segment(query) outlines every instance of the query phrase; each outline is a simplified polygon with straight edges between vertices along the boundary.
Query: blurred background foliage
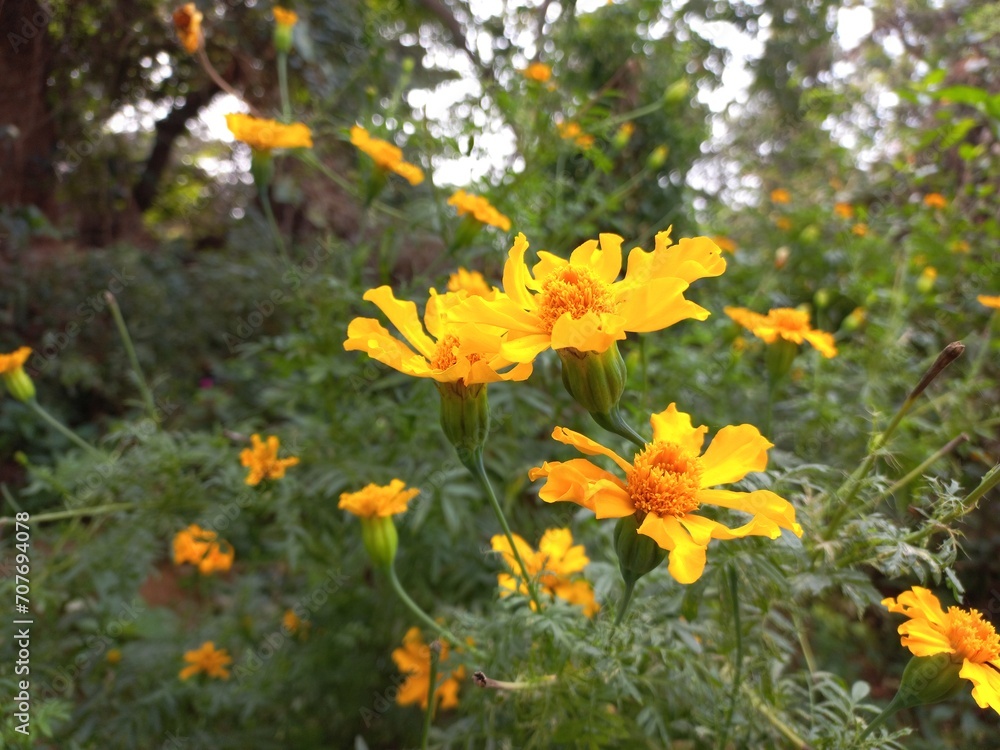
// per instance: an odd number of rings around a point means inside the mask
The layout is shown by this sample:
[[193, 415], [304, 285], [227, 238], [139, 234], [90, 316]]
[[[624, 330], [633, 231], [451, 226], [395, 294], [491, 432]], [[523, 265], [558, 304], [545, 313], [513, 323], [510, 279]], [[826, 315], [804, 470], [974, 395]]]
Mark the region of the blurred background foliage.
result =
[[[727, 571], [740, 571], [746, 688], [738, 694], [729, 747], [796, 747], [782, 725], [816, 748], [853, 748], [857, 728], [892, 697], [907, 657], [879, 600], [919, 581], [995, 617], [1000, 608], [997, 516], [960, 501], [1000, 456], [1000, 330], [976, 295], [1000, 293], [1000, 2], [703, 2], [466, 2], [462, 0], [300, 1], [290, 73], [292, 111], [313, 128], [316, 160], [341, 179], [330, 182], [305, 159], [281, 158], [272, 191], [278, 225], [290, 243], [291, 266], [278, 262], [249, 170], [249, 150], [219, 137], [222, 116], [237, 105], [176, 42], [167, 3], [6, 0], [0, 10], [0, 352], [29, 343], [40, 400], [109, 456], [101, 463], [75, 449], [9, 397], [0, 402], [0, 473], [7, 516], [130, 502], [135, 509], [34, 525], [32, 589], [35, 748], [411, 748], [420, 740], [421, 712], [393, 704], [400, 678], [389, 655], [413, 623], [365, 558], [354, 523], [335, 508], [339, 493], [398, 476], [423, 491], [401, 524], [400, 571], [413, 598], [489, 651], [488, 664], [452, 657], [501, 680], [560, 675], [552, 689], [508, 694], [463, 685], [460, 709], [436, 717], [433, 747], [717, 747], [735, 647]], [[838, 358], [803, 352], [775, 412], [771, 470], [753, 480], [794, 500], [806, 532], [800, 544], [746, 541], [713, 548], [703, 580], [681, 588], [661, 569], [643, 580], [633, 614], [609, 644], [607, 612], [592, 624], [561, 603], [535, 617], [519, 598], [496, 599], [495, 521], [438, 428], [435, 390], [342, 349], [348, 320], [374, 311], [360, 295], [383, 282], [418, 303], [461, 264], [497, 283], [514, 233], [560, 255], [604, 231], [651, 249], [653, 235], [672, 224], [675, 238], [707, 233], [731, 244], [726, 274], [692, 293], [713, 317], [624, 343], [630, 377], [625, 399], [634, 426], [673, 401], [709, 427], [760, 421], [767, 395], [762, 344], [725, 317], [722, 307], [808, 306], [816, 326], [836, 334]], [[539, 501], [526, 476], [539, 457], [563, 457], [549, 437], [554, 424], [599, 433], [562, 390], [556, 359], [542, 357], [530, 382], [492, 387], [488, 465], [515, 530], [534, 545], [547, 527], [570, 526], [592, 561], [586, 572], [602, 605], [612, 610], [621, 587], [607, 523]], [[280, 108], [269, 4], [231, 0], [204, 4], [207, 55], [228, 85], [265, 114]], [[967, 354], [928, 390], [842, 524], [827, 493], [858, 465], [870, 443], [945, 343], [964, 340]], [[912, 732], [867, 747], [991, 747], [998, 720], [963, 697], [901, 718]], [[198, 520], [216, 529], [237, 551], [232, 573], [204, 578], [170, 563], [172, 534]], [[430, 177], [416, 188], [394, 179], [371, 201], [371, 165], [346, 140], [355, 122], [398, 144]], [[246, 488], [237, 455], [252, 431], [277, 435], [302, 464], [264, 491]], [[155, 397], [160, 425], [144, 418], [133, 375], [102, 294], [116, 292]], [[233, 680], [179, 682], [182, 653], [209, 639], [234, 654]], [[455, 186], [484, 195], [514, 223], [510, 234], [463, 223], [445, 203]], [[888, 488], [961, 433], [969, 438], [904, 487]], [[282, 612], [299, 604], [309, 612], [309, 629], [293, 639], [280, 634]], [[11, 643], [0, 646], [0, 686], [13, 690]], [[529, 81], [520, 72], [534, 61], [552, 66], [550, 83]], [[561, 138], [556, 124], [574, 122], [592, 142]], [[2, 742], [20, 742], [5, 712]]]

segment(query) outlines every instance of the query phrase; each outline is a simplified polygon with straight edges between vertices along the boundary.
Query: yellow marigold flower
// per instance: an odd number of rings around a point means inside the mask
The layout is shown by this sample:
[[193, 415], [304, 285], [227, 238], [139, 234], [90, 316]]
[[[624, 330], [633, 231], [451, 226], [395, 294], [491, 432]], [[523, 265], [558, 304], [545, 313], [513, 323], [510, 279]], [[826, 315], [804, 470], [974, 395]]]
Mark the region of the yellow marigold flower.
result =
[[926, 206], [932, 208], [945, 208], [947, 205], [947, 199], [942, 195], [938, 193], [931, 193], [924, 196], [923, 201]]
[[798, 344], [808, 342], [826, 358], [836, 357], [837, 351], [832, 334], [810, 328], [810, 313], [792, 308], [777, 308], [770, 310], [766, 316], [743, 308], [725, 307], [724, 311], [730, 318], [769, 344], [774, 342], [780, 338]]
[[[429, 648], [424, 642], [419, 628], [415, 627], [409, 629], [404, 637], [402, 647], [393, 650], [392, 658], [401, 673], [409, 675], [400, 687], [396, 700], [399, 705], [419, 704], [422, 709], [427, 709], [430, 684], [431, 653]], [[461, 680], [465, 679], [465, 667], [461, 666], [447, 674], [439, 666], [436, 689], [434, 695], [437, 706], [445, 710], [452, 709], [458, 706], [458, 695]], [[440, 666], [448, 660], [450, 647], [443, 641], [439, 641], [441, 649], [438, 661]]]
[[[557, 426], [552, 435], [557, 441], [574, 446], [584, 455], [602, 455], [612, 460], [624, 472], [625, 480], [585, 459], [546, 463], [529, 471], [530, 479], [547, 479], [538, 496], [546, 502], [569, 501], [593, 511], [598, 519], [622, 518], [635, 514], [642, 521], [637, 532], [651, 538], [669, 554], [669, 572], [680, 583], [689, 584], [699, 579], [705, 567], [707, 547], [712, 539], [729, 540], [751, 535], [777, 538], [784, 528], [801, 537], [802, 528], [795, 520], [795, 510], [789, 502], [770, 491], [739, 492], [710, 488], [742, 480], [748, 473], [763, 471], [767, 465], [767, 451], [772, 446], [753, 425], [727, 426], [719, 431], [705, 452], [701, 453], [707, 426], [693, 427], [690, 416], [669, 405], [665, 411], [652, 415], [653, 439], [629, 462], [608, 448], [572, 430]], [[747, 524], [734, 529], [696, 513], [704, 503], [745, 512], [753, 517]]]
[[310, 128], [303, 123], [283, 124], [274, 120], [258, 118], [246, 114], [234, 113], [225, 116], [228, 127], [236, 139], [245, 142], [257, 151], [267, 151], [277, 148], [311, 148], [313, 144]]
[[718, 235], [711, 237], [711, 239], [722, 252], [728, 252], [732, 255], [737, 250], [737, 246], [735, 242], [727, 237]]
[[203, 35], [201, 26], [203, 19], [203, 14], [197, 10], [194, 3], [187, 3], [173, 12], [173, 21], [176, 33], [186, 51], [193, 54], [203, 43]]
[[403, 151], [396, 146], [384, 140], [372, 137], [365, 129], [358, 126], [352, 126], [350, 133], [350, 140], [352, 144], [372, 158], [378, 168], [384, 171], [392, 171], [409, 181], [412, 186], [423, 182], [424, 174], [420, 168], [403, 160]]
[[187, 651], [184, 655], [184, 660], [190, 663], [180, 671], [179, 676], [181, 680], [186, 680], [193, 676], [203, 672], [210, 677], [229, 680], [230, 674], [226, 666], [232, 663], [232, 659], [225, 649], [216, 649], [213, 641], [208, 641], [196, 650]]
[[107, 653], [105, 658], [108, 663], [112, 665], [115, 665], [121, 662], [122, 654], [121, 650], [116, 648], [111, 648]]
[[398, 479], [393, 479], [388, 486], [380, 486], [373, 483], [366, 486], [361, 490], [353, 493], [341, 493], [338, 508], [348, 511], [361, 518], [387, 517], [404, 513], [410, 500], [419, 494], [419, 489], [405, 489], [405, 483]]
[[199, 525], [193, 524], [175, 534], [173, 541], [173, 558], [176, 565], [188, 563], [196, 565], [201, 574], [208, 575], [217, 571], [225, 572], [231, 568], [234, 557], [234, 549], [225, 541], [220, 542], [217, 535], [214, 531], [202, 529]]
[[957, 253], [966, 254], [970, 252], [971, 248], [970, 244], [964, 240], [956, 240], [950, 245], [950, 249], [953, 253]]
[[459, 216], [471, 215], [479, 222], [499, 228], [504, 231], [509, 231], [511, 227], [511, 222], [509, 218], [501, 213], [483, 197], [470, 194], [460, 189], [454, 193], [448, 201], [448, 205], [455, 206]]
[[21, 346], [13, 352], [5, 354], [0, 354], [0, 375], [13, 373], [23, 368], [24, 365], [32, 353], [31, 347]]
[[272, 11], [276, 24], [281, 26], [292, 27], [298, 22], [298, 16], [295, 12], [275, 5]]
[[962, 666], [959, 676], [973, 683], [972, 694], [979, 706], [1000, 712], [1000, 640], [993, 625], [986, 621], [980, 612], [974, 609], [966, 610], [953, 606], [945, 613], [938, 598], [926, 588], [915, 586], [897, 597], [884, 599], [882, 603], [891, 612], [905, 615], [910, 619], [899, 626], [898, 633], [902, 635], [901, 644], [913, 654], [920, 657], [948, 654], [953, 662]]
[[707, 237], [684, 239], [672, 246], [669, 230], [657, 234], [652, 253], [636, 248], [630, 252], [624, 279], [617, 281], [622, 265], [622, 238], [613, 234], [601, 234], [599, 240], [589, 240], [574, 250], [568, 260], [540, 250], [539, 261], [530, 271], [524, 258], [529, 246], [524, 234], [518, 234], [504, 267], [503, 294], [493, 301], [471, 296], [448, 310], [452, 320], [497, 327], [508, 332], [500, 352], [512, 361], [527, 363], [545, 349], [574, 349], [581, 352], [604, 352], [629, 332], [639, 333], [660, 330], [686, 319], [706, 320], [710, 312], [683, 297], [692, 280], [721, 275], [727, 266], [719, 248]]
[[33, 350], [29, 347], [23, 346], [10, 353], [0, 354], [0, 376], [8, 390], [15, 399], [24, 402], [33, 398], [36, 394], [35, 387], [31, 379], [24, 370], [24, 365], [31, 356]]
[[790, 219], [786, 217], [780, 217], [775, 220], [776, 227], [783, 231], [788, 231], [793, 227], [792, 223]]
[[851, 230], [853, 234], [859, 237], [863, 237], [867, 235], [869, 231], [869, 226], [865, 223], [858, 223], [853, 225]]
[[995, 309], [1000, 309], [1000, 295], [996, 296], [978, 295], [977, 298], [978, 302], [987, 307]]
[[[574, 545], [571, 531], [565, 528], [548, 530], [543, 534], [537, 552], [519, 535], [513, 534], [514, 542], [531, 578], [538, 578], [539, 590], [582, 607], [587, 617], [592, 617], [601, 607], [595, 600], [590, 583], [574, 575], [582, 572], [589, 562], [583, 545]], [[498, 574], [498, 583], [503, 597], [517, 591], [525, 596], [530, 595], [527, 582], [510, 574]], [[492, 537], [491, 544], [493, 550], [501, 553], [508, 568], [513, 571], [521, 571], [506, 536], [501, 534]]]
[[249, 473], [245, 481], [247, 485], [255, 486], [265, 479], [279, 479], [284, 477], [287, 468], [299, 464], [300, 459], [294, 456], [283, 459], [277, 457], [280, 445], [279, 439], [275, 436], [268, 436], [265, 443], [258, 434], [253, 434], [251, 438], [252, 446], [241, 451], [240, 458], [242, 466], [249, 468]]
[[552, 75], [552, 71], [550, 66], [543, 63], [537, 62], [530, 65], [521, 72], [524, 77], [529, 80], [541, 83], [545, 83], [549, 81]]
[[926, 266], [922, 271], [916, 283], [917, 289], [923, 293], [927, 293], [932, 290], [939, 273], [936, 268], [932, 266]]
[[854, 215], [854, 208], [849, 203], [839, 202], [834, 205], [834, 212], [840, 217], [844, 219], [851, 219]]
[[310, 624], [309, 621], [301, 619], [292, 609], [287, 609], [282, 616], [282, 627], [290, 634], [304, 637], [307, 633]]
[[[462, 383], [467, 386], [505, 380], [521, 381], [531, 374], [530, 363], [517, 364], [500, 354], [503, 341], [500, 329], [456, 324], [446, 320], [445, 313], [465, 301], [462, 292], [439, 295], [432, 289], [425, 311], [423, 327], [419, 320], [414, 302], [397, 300], [389, 286], [383, 286], [366, 292], [363, 298], [377, 305], [405, 339], [406, 343], [394, 337], [375, 319], [358, 317], [350, 322], [344, 348], [349, 351], [363, 351], [373, 358], [401, 372], [416, 377], [431, 378], [440, 383]], [[474, 296], [468, 300], [486, 298]]]
[[770, 198], [773, 203], [780, 204], [788, 204], [791, 200], [791, 196], [788, 190], [782, 188], [778, 188], [771, 191]]
[[574, 122], [567, 123], [558, 123], [557, 128], [561, 137], [565, 140], [573, 140], [575, 144], [581, 148], [590, 148], [594, 143], [594, 138], [591, 134], [584, 133], [580, 125]]
[[470, 271], [461, 267], [449, 276], [447, 290], [458, 295], [471, 296], [481, 296], [488, 300], [494, 300], [499, 292], [489, 284], [479, 271]]

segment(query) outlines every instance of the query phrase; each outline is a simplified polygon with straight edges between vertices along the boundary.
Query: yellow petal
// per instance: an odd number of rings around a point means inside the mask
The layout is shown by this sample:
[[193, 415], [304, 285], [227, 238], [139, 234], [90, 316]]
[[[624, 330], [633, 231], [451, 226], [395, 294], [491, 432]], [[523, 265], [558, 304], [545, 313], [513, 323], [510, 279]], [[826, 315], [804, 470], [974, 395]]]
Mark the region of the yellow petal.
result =
[[548, 333], [540, 333], [521, 336], [509, 339], [502, 344], [501, 355], [512, 361], [522, 363], [530, 363], [542, 352], [550, 348], [551, 338]]
[[631, 471], [632, 465], [619, 456], [615, 452], [577, 432], [561, 427], [556, 427], [551, 436], [559, 442], [573, 446], [586, 455], [604, 455], [612, 460], [626, 472]]
[[749, 473], [764, 470], [767, 465], [767, 450], [774, 446], [762, 436], [757, 428], [748, 424], [736, 426], [728, 426], [721, 429], [716, 435], [702, 457], [704, 471], [701, 482], [703, 488], [739, 481]]
[[836, 356], [837, 352], [833, 335], [823, 331], [813, 330], [805, 333], [803, 338], [807, 341], [821, 353], [824, 357], [829, 358]]
[[591, 485], [591, 490], [587, 500], [592, 504], [596, 518], [601, 519], [625, 517], [634, 513], [636, 509], [630, 495], [622, 485], [621, 481], [613, 476], [611, 480], [601, 480]]
[[568, 265], [570, 261], [546, 251], [538, 251], [537, 254], [539, 260], [532, 269], [533, 278], [533, 282], [527, 285], [535, 291], [541, 291], [541, 280], [545, 278], [556, 271], [561, 269]]
[[616, 315], [602, 314], [589, 311], [577, 320], [568, 312], [564, 313], [554, 324], [551, 333], [550, 340], [552, 349], [572, 348], [582, 351], [605, 352], [617, 340], [624, 340], [626, 336], [623, 325], [624, 319]]
[[704, 489], [697, 492], [696, 499], [700, 502], [738, 510], [768, 519], [781, 528], [787, 529], [801, 537], [803, 528], [796, 522], [795, 509], [787, 500], [768, 490], [760, 490], [749, 493], [715, 489]]
[[946, 625], [946, 616], [937, 597], [928, 589], [918, 586], [913, 586], [911, 590], [902, 592], [896, 599], [888, 598], [883, 600], [882, 604], [887, 607], [888, 611], [905, 615], [909, 617], [922, 617], [941, 627]]
[[385, 315], [407, 341], [423, 355], [429, 359], [433, 356], [436, 347], [434, 342], [425, 332], [420, 322], [415, 304], [408, 300], [398, 300], [394, 297], [393, 290], [387, 284], [364, 293], [363, 299], [374, 303]]
[[536, 306], [532, 295], [529, 289], [530, 276], [525, 260], [525, 255], [529, 245], [524, 234], [520, 233], [516, 236], [514, 244], [509, 251], [503, 274], [503, 288], [506, 295], [518, 306], [524, 310], [532, 310]]
[[679, 583], [686, 584], [695, 583], [703, 573], [706, 562], [706, 548], [695, 543], [689, 534], [675, 517], [661, 518], [653, 514], [648, 514], [637, 531], [655, 540], [660, 547], [669, 551], [668, 571]]
[[671, 403], [663, 412], [652, 415], [650, 420], [653, 430], [654, 441], [675, 443], [696, 455], [700, 454], [708, 426], [693, 427], [690, 416], [677, 410], [675, 404]]
[[571, 253], [570, 265], [585, 266], [591, 269], [606, 283], [610, 283], [616, 280], [621, 269], [622, 257], [622, 251], [621, 247], [623, 240], [620, 236], [608, 233], [599, 235], [599, 241], [591, 240], [582, 244]]
[[903, 623], [898, 627], [897, 632], [902, 635], [901, 644], [916, 656], [930, 656], [942, 653], [955, 653], [955, 650], [948, 637], [930, 622], [924, 619], [912, 619]]
[[578, 544], [574, 546], [571, 530], [564, 528], [547, 530], [543, 535], [539, 543], [539, 551], [544, 560], [544, 569], [560, 575], [565, 575], [582, 571], [589, 562], [584, 546]]
[[681, 239], [671, 250], [671, 260], [673, 264], [673, 273], [689, 283], [695, 280], [707, 277], [717, 277], [726, 271], [726, 262], [719, 247], [709, 237], [701, 237]]
[[1000, 674], [995, 667], [1000, 667], [996, 664], [992, 667], [988, 664], [980, 664], [965, 660], [963, 667], [959, 674], [960, 677], [970, 680], [974, 685], [972, 694], [980, 708], [991, 708], [1000, 713]]
[[368, 318], [356, 318], [349, 324], [348, 339], [343, 343], [346, 351], [364, 351], [372, 358], [406, 374], [418, 377], [428, 377], [431, 373], [427, 359], [414, 351], [393, 336], [376, 320]]
[[688, 287], [688, 283], [678, 278], [669, 277], [643, 282], [638, 285], [619, 283], [612, 288], [619, 300], [619, 312], [627, 321], [626, 330], [639, 333], [661, 330], [685, 319], [705, 320], [709, 316], [709, 312], [695, 303], [684, 298], [683, 293]]

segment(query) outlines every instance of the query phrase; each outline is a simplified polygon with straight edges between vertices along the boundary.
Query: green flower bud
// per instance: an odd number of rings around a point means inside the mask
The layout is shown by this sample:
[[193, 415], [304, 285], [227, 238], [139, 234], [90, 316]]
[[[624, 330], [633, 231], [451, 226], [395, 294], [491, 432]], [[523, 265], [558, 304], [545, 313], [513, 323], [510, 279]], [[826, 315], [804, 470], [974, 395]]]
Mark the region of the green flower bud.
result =
[[383, 570], [388, 569], [394, 562], [398, 546], [398, 534], [393, 520], [391, 516], [382, 517], [374, 516], [367, 518], [361, 518], [362, 539], [365, 547], [374, 563]]
[[954, 695], [962, 688], [962, 681], [959, 675], [963, 665], [961, 661], [955, 662], [950, 654], [938, 654], [933, 656], [912, 658], [904, 670], [898, 691], [891, 704], [897, 710], [944, 701]]
[[287, 55], [292, 50], [293, 34], [293, 26], [279, 23], [275, 25], [273, 35], [273, 42], [276, 49], [279, 53]]
[[273, 158], [270, 150], [252, 149], [251, 174], [259, 190], [266, 191], [271, 182], [274, 172]]
[[798, 352], [799, 345], [792, 341], [779, 337], [767, 346], [766, 362], [769, 375], [773, 382], [777, 382], [784, 378], [790, 370], [795, 357]]
[[646, 165], [648, 169], [655, 170], [661, 168], [666, 161], [670, 151], [669, 147], [665, 145], [660, 145], [653, 150], [647, 158]]
[[684, 100], [687, 96], [691, 87], [689, 82], [685, 77], [676, 81], [667, 88], [664, 94], [664, 102], [668, 104], [675, 104]]
[[468, 386], [460, 382], [451, 383], [435, 382], [441, 395], [441, 426], [446, 436], [455, 448], [463, 464], [467, 464], [477, 453], [481, 453], [489, 432], [489, 413], [486, 384], [479, 384]]
[[562, 381], [567, 391], [581, 406], [593, 415], [606, 415], [616, 410], [627, 380], [627, 368], [615, 342], [604, 352], [583, 352], [572, 348], [556, 349], [562, 363]]
[[11, 371], [5, 372], [2, 375], [3, 380], [12, 397], [22, 402], [27, 402], [35, 397], [36, 391], [33, 382], [21, 366]]
[[619, 519], [614, 530], [614, 544], [619, 563], [620, 570], [627, 587], [631, 588], [639, 578], [653, 570], [663, 562], [668, 554], [652, 538], [638, 533], [640, 521], [635, 514]]

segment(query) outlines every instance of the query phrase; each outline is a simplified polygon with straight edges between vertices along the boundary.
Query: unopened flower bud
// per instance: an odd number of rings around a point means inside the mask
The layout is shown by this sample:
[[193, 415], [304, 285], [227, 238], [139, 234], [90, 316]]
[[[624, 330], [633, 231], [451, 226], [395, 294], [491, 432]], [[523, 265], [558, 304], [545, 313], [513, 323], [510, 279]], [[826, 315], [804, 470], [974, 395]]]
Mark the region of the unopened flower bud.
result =
[[486, 384], [478, 384], [467, 386], [461, 382], [436, 382], [441, 398], [441, 425], [445, 435], [455, 448], [461, 461], [466, 465], [474, 458], [475, 454], [481, 452], [489, 433], [489, 411]]
[[368, 518], [361, 518], [362, 539], [365, 547], [374, 563], [384, 570], [389, 568], [394, 562], [398, 546], [398, 535], [392, 516], [375, 516]]
[[557, 349], [562, 365], [562, 378], [565, 388], [581, 406], [593, 415], [606, 415], [617, 409], [627, 378], [627, 368], [615, 341], [605, 352], [582, 351], [570, 348]]
[[660, 565], [668, 554], [650, 537], [637, 533], [640, 523], [634, 514], [619, 519], [614, 530], [614, 540], [615, 550], [618, 557], [621, 574], [627, 586], [632, 587], [637, 580]]

